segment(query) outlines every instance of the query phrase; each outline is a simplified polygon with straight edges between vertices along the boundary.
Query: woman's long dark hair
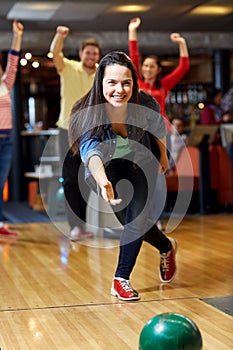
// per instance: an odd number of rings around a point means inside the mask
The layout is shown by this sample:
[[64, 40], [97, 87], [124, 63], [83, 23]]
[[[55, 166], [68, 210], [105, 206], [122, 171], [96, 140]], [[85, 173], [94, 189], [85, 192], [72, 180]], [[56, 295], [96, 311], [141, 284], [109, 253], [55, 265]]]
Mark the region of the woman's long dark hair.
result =
[[106, 67], [115, 64], [121, 65], [127, 67], [131, 71], [133, 82], [133, 88], [132, 95], [128, 103], [138, 104], [138, 83], [136, 71], [132, 62], [128, 55], [120, 51], [114, 51], [104, 56], [101, 60], [97, 69], [92, 87], [86, 95], [75, 103], [72, 109], [69, 126], [69, 142], [72, 147], [72, 149], [75, 154], [79, 152], [79, 138], [88, 131], [97, 136], [101, 134], [102, 127], [105, 122], [105, 110], [102, 105], [107, 102], [103, 94], [103, 80]]

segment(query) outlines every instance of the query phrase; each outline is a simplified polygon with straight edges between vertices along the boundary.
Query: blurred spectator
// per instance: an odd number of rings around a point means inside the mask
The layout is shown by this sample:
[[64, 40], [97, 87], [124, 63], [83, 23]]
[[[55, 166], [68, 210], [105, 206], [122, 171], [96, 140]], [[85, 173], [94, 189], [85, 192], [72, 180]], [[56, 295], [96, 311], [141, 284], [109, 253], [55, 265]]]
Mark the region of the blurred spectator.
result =
[[200, 124], [210, 125], [221, 124], [222, 122], [222, 117], [223, 111], [221, 107], [222, 91], [219, 89], [213, 88], [207, 92], [207, 100], [204, 108], [200, 113]]
[[[224, 142], [223, 140], [223, 144], [226, 149], [227, 152], [231, 160], [233, 161], [233, 134], [232, 137], [232, 141], [230, 144], [229, 141], [225, 145], [226, 141]], [[228, 111], [224, 112], [223, 117], [223, 119], [227, 120], [227, 123], [233, 123], [233, 104]], [[222, 136], [224, 137], [223, 134]]]
[[5, 181], [7, 180], [11, 165], [13, 154], [13, 148], [12, 131], [13, 127], [12, 114], [12, 94], [11, 94], [15, 81], [18, 68], [18, 64], [20, 56], [21, 45], [24, 28], [23, 24], [14, 19], [12, 26], [12, 33], [13, 31], [11, 46], [7, 56], [7, 63], [4, 72], [0, 62], [0, 236], [11, 238], [17, 238], [17, 233], [10, 230], [4, 226], [3, 219], [3, 193]]
[[222, 118], [224, 122], [228, 123], [232, 123], [233, 121], [233, 103], [232, 106], [229, 106], [229, 109], [223, 112]]
[[233, 110], [233, 87], [231, 87], [223, 96], [221, 100], [221, 107], [224, 112], [230, 112], [228, 111]]
[[188, 141], [188, 136], [184, 128], [184, 121], [182, 118], [178, 117], [174, 117], [171, 121], [171, 131], [167, 136], [167, 145], [169, 152], [170, 150], [169, 161], [169, 172], [173, 172], [175, 170], [176, 162], [177, 162], [181, 152], [183, 148], [184, 148]]
[[[200, 124], [207, 125], [219, 125], [223, 123], [228, 123], [231, 121], [231, 117], [229, 113], [228, 112], [230, 111], [223, 112], [225, 111], [221, 108], [222, 96], [222, 92], [220, 89], [212, 88], [212, 89], [208, 91], [206, 104], [204, 108], [200, 113]], [[221, 139], [220, 131], [219, 129], [216, 133], [215, 140], [214, 138], [213, 144], [222, 144]]]

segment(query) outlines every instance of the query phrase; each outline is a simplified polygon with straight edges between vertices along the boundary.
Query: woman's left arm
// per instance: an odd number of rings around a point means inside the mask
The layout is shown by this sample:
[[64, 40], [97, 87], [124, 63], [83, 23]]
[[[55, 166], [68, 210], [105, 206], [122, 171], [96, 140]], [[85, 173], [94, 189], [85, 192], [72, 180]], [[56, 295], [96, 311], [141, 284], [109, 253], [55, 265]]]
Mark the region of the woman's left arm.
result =
[[187, 46], [186, 41], [179, 33], [172, 33], [170, 36], [170, 37], [173, 42], [178, 44], [179, 48], [179, 53], [180, 57], [189, 57], [189, 54]]
[[190, 62], [188, 48], [186, 42], [186, 41], [180, 34], [176, 33], [172, 33], [170, 37], [173, 42], [178, 44], [179, 48], [179, 65], [170, 73], [161, 78], [161, 85], [164, 90], [168, 93], [183, 77], [186, 74], [190, 67]]
[[156, 139], [156, 141], [160, 150], [160, 168], [159, 172], [161, 173], [165, 173], [168, 169], [169, 165], [169, 163], [167, 155], [166, 141], [166, 137], [165, 137], [161, 139]]

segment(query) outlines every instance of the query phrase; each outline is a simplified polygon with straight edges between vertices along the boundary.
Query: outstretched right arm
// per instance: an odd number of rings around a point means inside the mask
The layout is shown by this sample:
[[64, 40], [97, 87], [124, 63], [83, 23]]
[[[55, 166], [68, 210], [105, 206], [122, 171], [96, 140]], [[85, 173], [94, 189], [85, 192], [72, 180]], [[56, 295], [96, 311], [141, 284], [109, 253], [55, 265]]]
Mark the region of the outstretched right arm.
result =
[[69, 32], [69, 28], [64, 26], [58, 26], [54, 37], [50, 46], [50, 50], [53, 54], [53, 61], [58, 72], [63, 70], [64, 68], [64, 62], [63, 60], [64, 56], [62, 51], [63, 49], [63, 44], [64, 40], [67, 36]]
[[92, 156], [89, 161], [88, 167], [92, 175], [99, 186], [101, 190], [101, 194], [103, 199], [108, 203], [114, 206], [121, 203], [122, 199], [115, 199], [114, 194], [113, 188], [111, 183], [107, 178], [103, 163], [100, 157], [98, 156]]

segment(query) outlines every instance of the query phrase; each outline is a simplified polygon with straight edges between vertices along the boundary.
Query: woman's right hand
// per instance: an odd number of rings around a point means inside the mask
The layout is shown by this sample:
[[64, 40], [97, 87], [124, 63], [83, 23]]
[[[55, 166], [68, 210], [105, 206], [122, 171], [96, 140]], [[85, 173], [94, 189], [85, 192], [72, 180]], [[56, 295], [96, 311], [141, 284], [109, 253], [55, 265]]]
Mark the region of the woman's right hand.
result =
[[20, 22], [16, 20], [14, 20], [13, 23], [13, 32], [16, 34], [22, 35], [24, 28], [23, 24]]
[[103, 199], [108, 203], [114, 206], [121, 203], [122, 199], [115, 199], [115, 197], [113, 187], [111, 183], [108, 179], [106, 175], [105, 169], [101, 158], [97, 155], [93, 155], [89, 160], [88, 166], [90, 171], [96, 182], [99, 186], [101, 190], [101, 194]]
[[129, 25], [128, 26], [128, 30], [131, 31], [136, 31], [139, 27], [141, 23], [141, 19], [138, 17], [134, 18], [133, 17], [130, 21]]
[[65, 26], [58, 26], [56, 31], [57, 33], [58, 34], [65, 38], [66, 38], [69, 33], [69, 28]]
[[114, 197], [114, 193], [112, 185], [110, 181], [106, 181], [102, 184], [101, 189], [102, 198], [106, 201], [106, 202], [114, 206], [120, 204], [122, 201], [122, 199], [115, 199]]

